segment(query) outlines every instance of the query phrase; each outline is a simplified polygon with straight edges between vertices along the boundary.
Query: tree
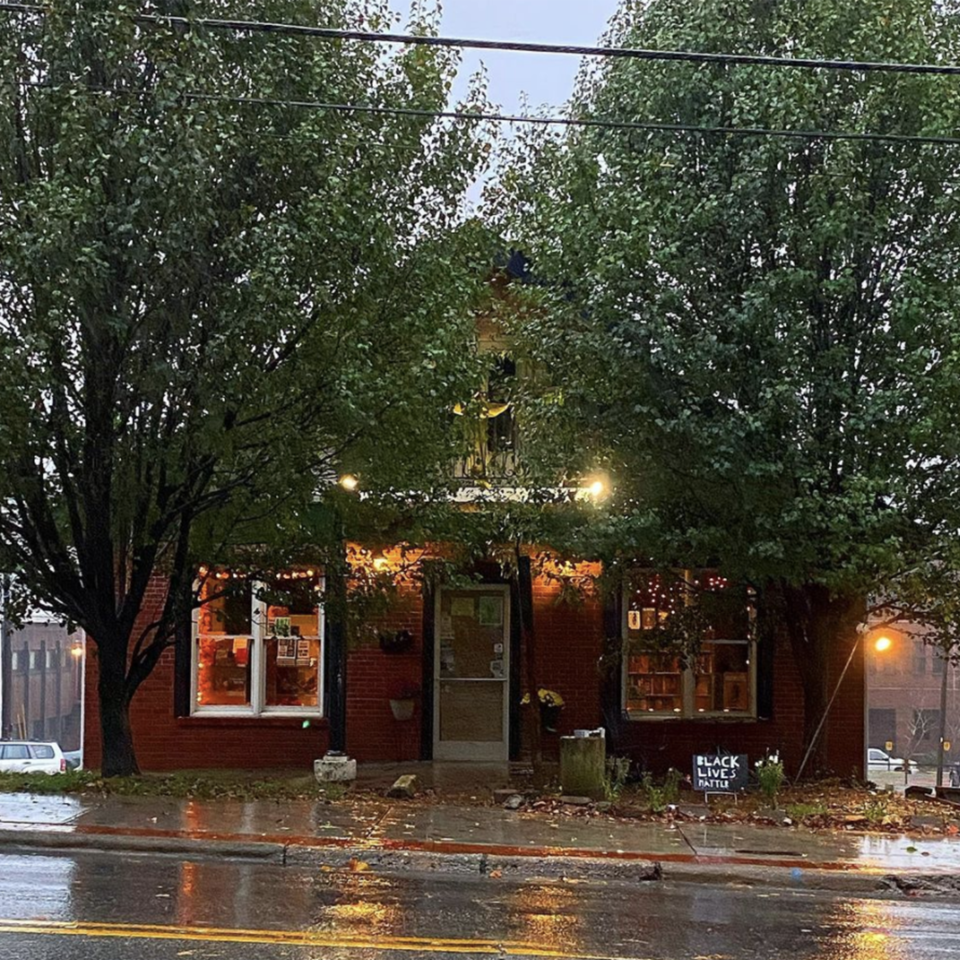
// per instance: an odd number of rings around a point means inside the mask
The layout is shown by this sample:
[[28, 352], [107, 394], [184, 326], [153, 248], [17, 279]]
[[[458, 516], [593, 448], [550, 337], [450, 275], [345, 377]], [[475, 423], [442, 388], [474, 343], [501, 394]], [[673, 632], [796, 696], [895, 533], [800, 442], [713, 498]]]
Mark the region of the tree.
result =
[[[81, 3], [26, 13], [0, 12], [0, 549], [0, 569], [15, 572], [22, 591], [86, 630], [97, 648], [104, 774], [138, 772], [128, 717], [130, 700], [171, 642], [185, 604], [198, 602], [191, 585], [196, 564], [232, 543], [276, 541], [343, 469], [368, 470], [368, 483], [423, 484], [446, 459], [444, 420], [469, 366], [460, 348], [476, 278], [460, 204], [488, 149], [476, 129], [405, 116], [315, 107], [324, 102], [438, 109], [446, 102], [455, 56], [419, 47], [389, 53], [375, 45], [165, 21], [150, 14], [191, 14], [191, 5]], [[393, 17], [380, 0], [331, 0], [325, 3], [206, 3], [207, 16], [383, 28]], [[159, 573], [170, 584], [161, 615], [146, 625], [142, 618], [149, 583]], [[432, 30], [429, 17], [411, 29]]]
[[[537, 442], [552, 462], [583, 470], [606, 464], [617, 488], [608, 520], [583, 531], [600, 555], [653, 558], [680, 567], [717, 562], [728, 576], [755, 584], [767, 611], [778, 609], [795, 651], [804, 690], [807, 743], [826, 707], [838, 642], [852, 643], [872, 593], [925, 555], [935, 535], [952, 528], [960, 465], [956, 440], [960, 223], [955, 195], [960, 158], [958, 148], [906, 141], [616, 128], [598, 126], [525, 136], [503, 178], [507, 226], [535, 263], [538, 305], [516, 329], [533, 355], [551, 369], [552, 386], [529, 401], [538, 405]], [[915, 137], [953, 135], [960, 119], [960, 103], [945, 78], [894, 73], [617, 59], [584, 68], [570, 113], [582, 119], [706, 128], [756, 128]], [[656, 0], [624, 3], [606, 39], [610, 45], [832, 59], [948, 63], [958, 60], [956, 5], [876, 0]]]

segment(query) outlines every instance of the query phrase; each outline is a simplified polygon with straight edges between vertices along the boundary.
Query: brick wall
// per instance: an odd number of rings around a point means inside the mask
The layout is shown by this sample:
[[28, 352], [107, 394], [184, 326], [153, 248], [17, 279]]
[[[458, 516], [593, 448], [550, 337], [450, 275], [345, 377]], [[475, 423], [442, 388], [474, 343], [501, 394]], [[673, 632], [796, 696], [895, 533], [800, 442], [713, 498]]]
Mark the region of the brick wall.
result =
[[[399, 684], [406, 682], [420, 687], [422, 679], [423, 647], [423, 600], [418, 588], [411, 585], [402, 590], [394, 609], [369, 626], [366, 636], [353, 643], [348, 659], [347, 678], [347, 748], [350, 755], [360, 760], [410, 760], [419, 758], [422, 714], [422, 697], [417, 697], [413, 719], [405, 721], [394, 720], [389, 703], [391, 691]], [[384, 653], [375, 641], [379, 633], [394, 634], [401, 630], [408, 630], [414, 638], [411, 647], [403, 653]]]
[[[589, 596], [581, 604], [562, 600], [559, 581], [541, 575], [533, 578], [533, 628], [535, 640], [535, 673], [538, 685], [558, 692], [566, 702], [560, 714], [556, 734], [543, 733], [542, 748], [545, 756], [558, 755], [560, 735], [569, 735], [576, 728], [596, 728], [601, 722], [601, 677], [597, 666], [603, 649], [603, 612], [600, 597]], [[522, 656], [520, 697], [527, 689], [527, 665]], [[528, 752], [524, 742], [521, 752]]]

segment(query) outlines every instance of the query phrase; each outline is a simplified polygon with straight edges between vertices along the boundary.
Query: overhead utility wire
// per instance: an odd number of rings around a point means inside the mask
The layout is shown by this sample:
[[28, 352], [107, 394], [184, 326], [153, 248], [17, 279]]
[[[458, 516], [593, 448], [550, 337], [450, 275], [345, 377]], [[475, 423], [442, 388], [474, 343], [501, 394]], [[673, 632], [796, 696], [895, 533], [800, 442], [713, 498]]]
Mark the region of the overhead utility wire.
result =
[[756, 127], [734, 127], [585, 118], [543, 117], [453, 110], [437, 110], [317, 101], [301, 101], [196, 93], [184, 93], [184, 98], [202, 101], [221, 101], [258, 106], [282, 106], [310, 109], [373, 114], [385, 114], [423, 118], [449, 119], [476, 122], [500, 122], [547, 126], [566, 126], [668, 133], [695, 133], [751, 137], [766, 136], [789, 139], [811, 139], [885, 142], [916, 145], [960, 146], [960, 137], [947, 137], [820, 130], [791, 130]]
[[[876, 72], [960, 76], [960, 65], [781, 57], [760, 55], [618, 47], [571, 45], [445, 37], [321, 27], [275, 22], [184, 17], [155, 14], [131, 14], [131, 19], [139, 23], [203, 28], [236, 32], [257, 32], [335, 40], [365, 41], [395, 44], [463, 49], [645, 60], [761, 66], [858, 72]], [[1, 12], [48, 14], [48, 7], [36, 4], [0, 3]]]
[[[769, 137], [798, 140], [816, 140], [881, 142], [907, 145], [960, 146], [960, 137], [933, 136], [822, 130], [793, 130], [757, 127], [736, 127], [636, 121], [622, 121], [600, 118], [550, 117], [453, 110], [440, 110], [320, 101], [310, 101], [249, 97], [193, 92], [184, 92], [177, 95], [184, 99], [202, 102], [223, 102], [252, 106], [287, 107], [344, 113], [382, 114], [425, 119], [447, 119], [471, 122], [498, 122], [545, 126], [562, 126], [599, 129], [632, 130], [654, 133], [682, 133], [747, 137]], [[108, 88], [83, 86], [75, 89], [111, 96], [120, 96], [123, 92]], [[64, 85], [24, 80], [22, 86], [43, 90], [57, 89]]]

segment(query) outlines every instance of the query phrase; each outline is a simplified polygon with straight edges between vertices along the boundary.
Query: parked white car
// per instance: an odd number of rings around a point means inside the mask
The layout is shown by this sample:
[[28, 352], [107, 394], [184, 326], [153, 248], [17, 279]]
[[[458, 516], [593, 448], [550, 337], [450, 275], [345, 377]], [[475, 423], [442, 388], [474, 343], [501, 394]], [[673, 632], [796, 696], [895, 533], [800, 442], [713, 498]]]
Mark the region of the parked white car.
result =
[[54, 742], [16, 741], [0, 741], [0, 773], [33, 773], [56, 774], [66, 772], [67, 762], [58, 744]]
[[917, 763], [913, 760], [906, 761], [902, 758], [892, 757], [883, 750], [876, 748], [868, 748], [868, 768], [872, 770], [880, 769], [887, 770], [903, 771], [905, 763], [908, 763], [910, 772], [916, 771], [917, 767]]

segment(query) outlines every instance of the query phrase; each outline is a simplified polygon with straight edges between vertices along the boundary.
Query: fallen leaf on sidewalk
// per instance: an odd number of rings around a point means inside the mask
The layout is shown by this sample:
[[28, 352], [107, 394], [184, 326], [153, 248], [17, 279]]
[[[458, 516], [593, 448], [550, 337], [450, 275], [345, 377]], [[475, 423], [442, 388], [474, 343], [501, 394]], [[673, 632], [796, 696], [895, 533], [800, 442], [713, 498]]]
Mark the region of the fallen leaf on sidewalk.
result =
[[495, 869], [489, 873], [489, 876], [494, 879], [498, 879], [502, 877], [502, 871], [499, 869]]
[[361, 872], [369, 870], [370, 866], [367, 862], [359, 860], [355, 858], [351, 858], [348, 862], [348, 866], [351, 872]]

